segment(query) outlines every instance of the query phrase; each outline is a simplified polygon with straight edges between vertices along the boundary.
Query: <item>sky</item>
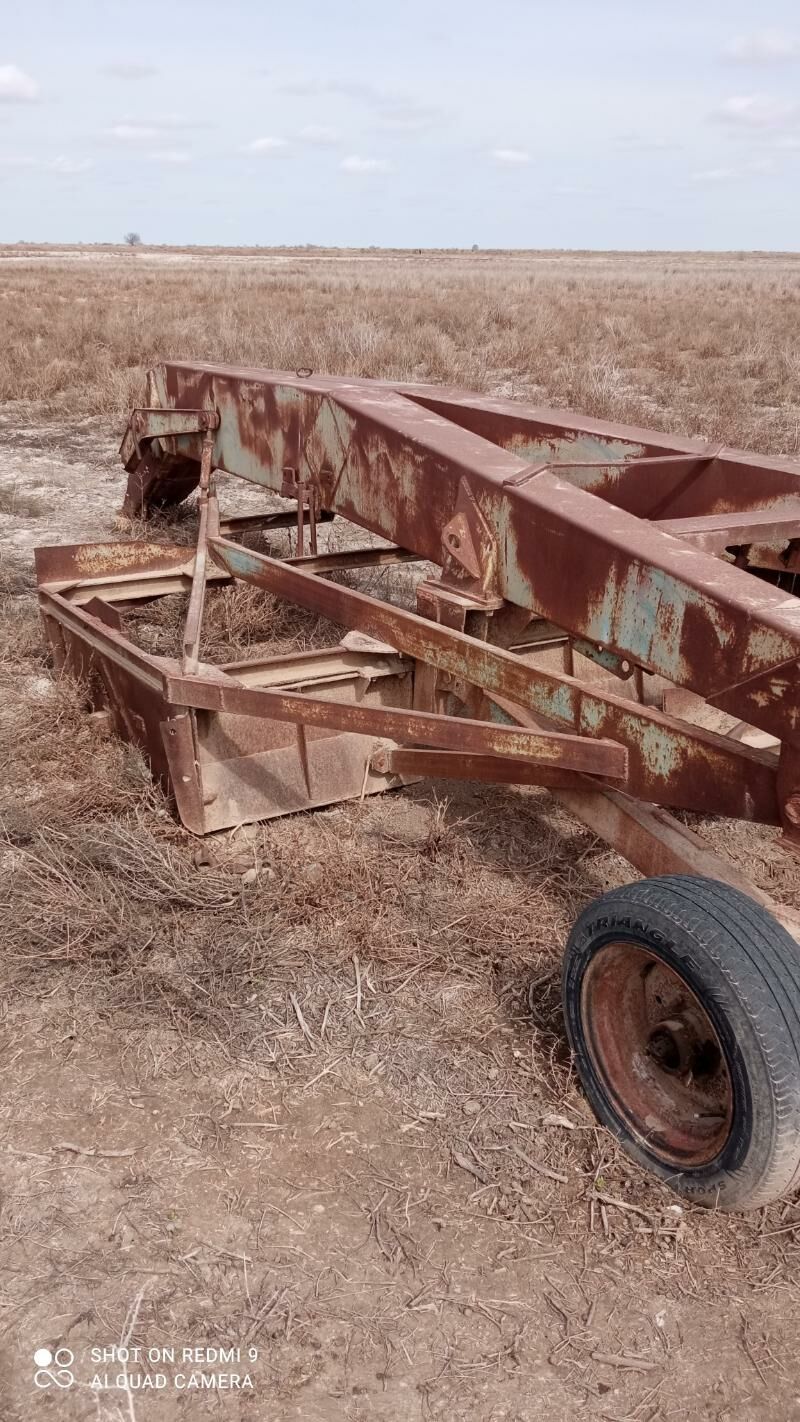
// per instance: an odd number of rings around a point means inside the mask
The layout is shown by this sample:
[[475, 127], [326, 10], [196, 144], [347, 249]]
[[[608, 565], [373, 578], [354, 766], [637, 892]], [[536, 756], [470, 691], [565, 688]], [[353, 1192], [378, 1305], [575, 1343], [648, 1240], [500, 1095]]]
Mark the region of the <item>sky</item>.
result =
[[320, 244], [342, 246], [800, 250], [800, 4], [793, 0], [451, 0], [124, 0], [0, 0], [0, 241], [106, 242], [136, 230], [147, 243], [246, 245]]

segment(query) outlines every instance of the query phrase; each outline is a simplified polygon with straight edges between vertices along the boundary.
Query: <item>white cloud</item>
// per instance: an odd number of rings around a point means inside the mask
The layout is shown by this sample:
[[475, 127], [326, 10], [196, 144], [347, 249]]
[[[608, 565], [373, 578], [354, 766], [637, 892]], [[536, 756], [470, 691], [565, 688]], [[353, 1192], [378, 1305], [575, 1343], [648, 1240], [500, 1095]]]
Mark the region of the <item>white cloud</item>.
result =
[[46, 159], [23, 155], [7, 155], [0, 157], [0, 169], [35, 170], [43, 172], [50, 172], [64, 176], [73, 176], [89, 171], [93, 166], [90, 160], [72, 158], [62, 154], [52, 159]]
[[684, 148], [683, 144], [672, 139], [649, 136], [635, 131], [631, 131], [617, 135], [615, 142], [617, 146], [630, 150], [646, 153], [651, 152], [655, 153], [660, 152], [680, 151]]
[[773, 28], [769, 28], [746, 35], [737, 36], [726, 48], [726, 57], [735, 61], [754, 64], [771, 64], [800, 59], [800, 37]]
[[323, 94], [359, 99], [367, 103], [380, 103], [383, 97], [379, 90], [369, 84], [358, 81], [354, 82], [331, 80], [296, 79], [285, 81], [278, 86], [280, 92], [296, 97], [312, 97]]
[[188, 151], [175, 149], [168, 149], [166, 150], [156, 150], [148, 153], [147, 157], [149, 161], [166, 164], [179, 165], [191, 162], [191, 155]]
[[136, 118], [126, 117], [106, 130], [105, 135], [119, 142], [148, 143], [159, 140], [169, 134], [208, 127], [206, 120], [194, 120], [181, 115], [167, 114], [150, 116], [144, 122]]
[[210, 126], [208, 121], [204, 119], [193, 119], [180, 114], [161, 114], [149, 120], [160, 130], [167, 130], [180, 131], [206, 128]]
[[138, 81], [153, 77], [159, 72], [155, 66], [150, 64], [130, 62], [115, 62], [103, 66], [101, 72], [112, 77], [128, 81]]
[[690, 174], [689, 181], [694, 185], [699, 185], [703, 186], [745, 181], [750, 178], [755, 177], [769, 175], [776, 171], [776, 166], [773, 159], [768, 157], [755, 159], [739, 166], [720, 166], [694, 172]]
[[287, 147], [287, 140], [281, 137], [267, 136], [266, 137], [256, 138], [246, 145], [244, 151], [252, 153], [261, 154], [277, 153]]
[[429, 129], [446, 118], [446, 111], [440, 107], [426, 102], [406, 93], [384, 89], [365, 81], [295, 79], [283, 82], [279, 87], [281, 92], [294, 97], [313, 97], [326, 96], [336, 99], [343, 99], [362, 104], [374, 113], [376, 128], [401, 132], [417, 132]]
[[515, 148], [496, 148], [491, 151], [490, 156], [495, 163], [502, 166], [521, 166], [529, 164], [531, 160], [530, 155], [527, 151]]
[[60, 155], [47, 165], [53, 171], [65, 175], [77, 175], [88, 171], [94, 166], [89, 159], [77, 159], [64, 155]]
[[111, 127], [106, 131], [109, 136], [117, 140], [125, 142], [148, 142], [158, 138], [159, 131], [155, 126], [135, 123], [121, 123]]
[[780, 128], [800, 118], [800, 106], [797, 102], [777, 99], [761, 94], [751, 94], [731, 97], [712, 113], [712, 117], [733, 127], [764, 129]]
[[704, 185], [723, 183], [740, 179], [741, 175], [737, 169], [728, 167], [718, 167], [695, 172], [690, 175], [690, 180], [693, 184]]
[[344, 158], [340, 166], [344, 171], [357, 174], [384, 173], [391, 171], [389, 162], [385, 159], [374, 157], [366, 157], [354, 154]]
[[39, 85], [33, 78], [20, 69], [15, 65], [0, 65], [0, 102], [28, 102], [35, 101], [39, 96]]
[[302, 141], [311, 144], [323, 146], [334, 145], [340, 141], [340, 134], [336, 129], [322, 125], [308, 124], [299, 131], [298, 136]]
[[422, 132], [430, 129], [442, 121], [445, 112], [436, 106], [420, 103], [414, 100], [400, 102], [387, 102], [379, 107], [376, 122], [377, 127], [384, 130], [405, 133]]

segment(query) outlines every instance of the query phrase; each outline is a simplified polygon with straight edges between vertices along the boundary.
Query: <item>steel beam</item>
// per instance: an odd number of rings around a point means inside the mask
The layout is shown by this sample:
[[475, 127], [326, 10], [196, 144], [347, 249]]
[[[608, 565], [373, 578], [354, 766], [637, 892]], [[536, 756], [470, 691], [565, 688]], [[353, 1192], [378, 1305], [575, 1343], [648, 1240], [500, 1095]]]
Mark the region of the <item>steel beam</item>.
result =
[[334, 729], [409, 743], [536, 761], [549, 765], [624, 780], [627, 755], [622, 747], [606, 740], [591, 740], [583, 736], [536, 731], [425, 712], [342, 703], [309, 694], [247, 686], [207, 670], [204, 675], [167, 675], [166, 696], [170, 704]]
[[[785, 741], [800, 741], [800, 602], [597, 496], [553, 468], [546, 469], [441, 416], [431, 405], [384, 385], [345, 381], [307, 381], [260, 372], [176, 365], [161, 367], [153, 379], [162, 404], [215, 408], [219, 414], [214, 460], [221, 468], [285, 493], [288, 471], [326, 507], [441, 565], [472, 592], [494, 593], [625, 659], [683, 685]], [[800, 511], [800, 478], [795, 471], [767, 466], [770, 501]], [[679, 498], [659, 499], [652, 516], [682, 516]], [[176, 455], [197, 453], [196, 435], [172, 440]], [[686, 452], [712, 467], [714, 453], [702, 446]], [[681, 453], [674, 440], [663, 453]], [[762, 505], [769, 492], [762, 477]], [[692, 470], [677, 478], [692, 482]], [[642, 445], [641, 454], [660, 452]]]
[[570, 676], [532, 665], [510, 653], [436, 622], [348, 588], [329, 583], [298, 568], [222, 539], [210, 541], [210, 554], [226, 572], [293, 601], [341, 625], [356, 628], [390, 644], [399, 651], [523, 707], [582, 734], [603, 736], [627, 746], [629, 755], [626, 785], [629, 792], [653, 802], [778, 823], [775, 758], [611, 694], [598, 691]]
[[422, 749], [402, 747], [398, 749], [376, 751], [371, 760], [372, 768], [380, 773], [408, 777], [462, 779], [497, 784], [539, 786], [554, 789], [586, 790], [591, 788], [591, 780], [578, 773], [532, 761], [500, 757], [496, 755], [469, 753], [459, 750]]
[[658, 526], [662, 531], [687, 541], [707, 552], [718, 553], [731, 546], [738, 547], [755, 543], [782, 546], [800, 538], [800, 511], [782, 513], [773, 509], [758, 509], [750, 511], [733, 512], [658, 521]]

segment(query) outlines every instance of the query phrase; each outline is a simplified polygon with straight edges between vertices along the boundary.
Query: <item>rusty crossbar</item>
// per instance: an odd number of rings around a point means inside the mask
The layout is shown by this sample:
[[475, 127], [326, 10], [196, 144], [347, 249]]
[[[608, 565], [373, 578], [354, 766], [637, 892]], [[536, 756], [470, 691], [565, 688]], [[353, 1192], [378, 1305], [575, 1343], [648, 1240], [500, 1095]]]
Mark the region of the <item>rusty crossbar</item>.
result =
[[312, 694], [245, 686], [212, 677], [183, 675], [165, 678], [165, 694], [171, 705], [217, 711], [353, 732], [415, 744], [436, 746], [504, 758], [509, 757], [624, 781], [627, 759], [625, 748], [609, 741], [546, 731], [520, 730], [514, 725], [478, 722], [464, 717], [447, 717], [419, 710], [341, 704]]
[[300, 604], [344, 626], [361, 629], [418, 660], [481, 687], [497, 702], [498, 696], [537, 712], [553, 722], [564, 722], [581, 734], [602, 734], [629, 745], [628, 789], [651, 801], [775, 822], [777, 815], [774, 758], [720, 736], [674, 724], [655, 708], [641, 707], [611, 693], [602, 694], [566, 674], [526, 664], [521, 658], [456, 630], [345, 587], [328, 584], [299, 568], [220, 539], [211, 544], [212, 555], [228, 572]]
[[[800, 469], [739, 451], [450, 389], [169, 362], [150, 372], [147, 407], [134, 411], [120, 451], [129, 475], [124, 509], [143, 516], [200, 492], [198, 546], [118, 542], [36, 550], [42, 613], [57, 664], [85, 677], [122, 734], [143, 747], [195, 833], [379, 789], [425, 775], [548, 786], [637, 863], [699, 863], [709, 854], [660, 805], [781, 824], [787, 845], [800, 844], [800, 603], [791, 581], [800, 568]], [[203, 610], [207, 586], [244, 581], [350, 629], [338, 649], [213, 667], [203, 656]], [[150, 657], [125, 634], [125, 608], [139, 601], [181, 592], [189, 595], [184, 633], [175, 657]], [[330, 577], [416, 561], [439, 570], [416, 587], [416, 611]], [[219, 513], [216, 470], [289, 500], [291, 506], [244, 514]], [[335, 519], [359, 526], [389, 546], [317, 547], [319, 532]], [[686, 688], [706, 710], [705, 726], [665, 713], [657, 702], [673, 687]], [[268, 539], [280, 528], [296, 530], [294, 556], [280, 558], [237, 542], [241, 534], [259, 531]], [[759, 728], [768, 744], [757, 749], [725, 734], [731, 720]]]
[[[216, 432], [215, 464], [278, 492], [287, 492], [286, 469], [304, 471], [301, 484], [314, 488], [320, 504], [442, 565], [447, 575], [479, 592], [496, 594], [703, 695], [722, 707], [790, 741], [800, 740], [798, 689], [800, 642], [797, 607], [769, 584], [759, 589], [757, 607], [741, 569], [718, 560], [575, 481], [559, 476], [557, 461], [519, 485], [510, 481], [531, 471], [529, 450], [515, 454], [394, 388], [354, 382], [310, 381], [176, 365], [160, 368], [154, 385], [163, 400], [193, 398], [215, 403], [220, 422]], [[684, 516], [687, 484], [705, 483], [708, 470], [729, 463], [728, 503], [736, 501], [742, 458], [710, 457], [704, 447], [675, 481], [675, 463], [643, 483], [669, 484], [650, 505], [659, 518]], [[781, 507], [798, 498], [798, 474], [760, 460], [763, 471], [759, 507]], [[197, 436], [177, 436], [168, 442], [178, 455], [197, 443]], [[780, 666], [781, 685], [761, 694]], [[616, 472], [630, 479], [635, 460]], [[565, 541], [568, 547], [569, 578], [564, 577]], [[696, 498], [691, 513], [709, 512]]]

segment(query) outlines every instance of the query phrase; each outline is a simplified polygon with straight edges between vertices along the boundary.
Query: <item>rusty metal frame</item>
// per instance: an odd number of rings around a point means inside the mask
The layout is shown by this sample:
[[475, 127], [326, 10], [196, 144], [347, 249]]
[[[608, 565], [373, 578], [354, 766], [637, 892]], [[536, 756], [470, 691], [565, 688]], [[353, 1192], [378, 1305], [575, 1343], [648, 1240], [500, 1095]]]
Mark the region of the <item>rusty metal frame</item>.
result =
[[[800, 529], [800, 468], [739, 451], [438, 387], [168, 363], [150, 372], [147, 406], [133, 412], [120, 452], [129, 474], [125, 511], [145, 517], [200, 490], [197, 547], [127, 542], [36, 550], [42, 612], [57, 663], [89, 679], [123, 735], [139, 743], [174, 793], [184, 823], [200, 834], [236, 817], [236, 796], [208, 792], [228, 764], [243, 818], [254, 818], [432, 775], [547, 786], [638, 864], [708, 863], [708, 850], [665, 811], [680, 808], [782, 825], [787, 847], [800, 845]], [[208, 584], [246, 581], [369, 638], [357, 651], [350, 640], [321, 660], [212, 667], [202, 656], [203, 607]], [[179, 658], [149, 657], [125, 636], [119, 610], [139, 600], [188, 590], [189, 602]], [[417, 586], [417, 612], [329, 579], [330, 573], [415, 560], [440, 570]], [[216, 494], [217, 474], [230, 474], [294, 502], [288, 510], [221, 517]], [[711, 729], [660, 710], [655, 690], [683, 687], [716, 713], [721, 729]], [[336, 517], [389, 541], [389, 547], [318, 548], [319, 530]], [[295, 556], [278, 558], [235, 541], [245, 532], [296, 528]], [[723, 732], [727, 717], [756, 728], [772, 743], [757, 748]], [[274, 787], [278, 762], [295, 788], [286, 797]], [[347, 768], [337, 788], [336, 755]]]

